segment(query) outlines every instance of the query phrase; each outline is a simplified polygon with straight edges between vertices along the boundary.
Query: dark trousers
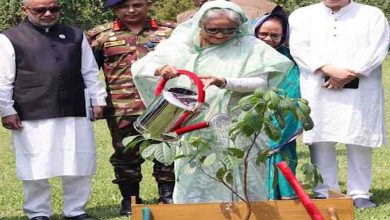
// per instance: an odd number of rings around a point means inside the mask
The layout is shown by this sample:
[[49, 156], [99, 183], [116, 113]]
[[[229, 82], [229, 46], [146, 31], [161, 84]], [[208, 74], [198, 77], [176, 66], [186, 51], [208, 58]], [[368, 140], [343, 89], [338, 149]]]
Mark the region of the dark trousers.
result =
[[[140, 182], [142, 180], [141, 165], [144, 161], [140, 154], [139, 147], [135, 147], [134, 149], [130, 149], [124, 152], [124, 147], [121, 141], [126, 137], [139, 134], [133, 127], [133, 123], [138, 116], [123, 116], [121, 117], [107, 117], [107, 123], [111, 134], [112, 140], [112, 144], [115, 151], [113, 155], [111, 156], [110, 161], [114, 168], [115, 176], [113, 183], [119, 184], [136, 183]], [[174, 165], [166, 166], [154, 160], [153, 175], [158, 183], [171, 183], [175, 181], [174, 170]]]

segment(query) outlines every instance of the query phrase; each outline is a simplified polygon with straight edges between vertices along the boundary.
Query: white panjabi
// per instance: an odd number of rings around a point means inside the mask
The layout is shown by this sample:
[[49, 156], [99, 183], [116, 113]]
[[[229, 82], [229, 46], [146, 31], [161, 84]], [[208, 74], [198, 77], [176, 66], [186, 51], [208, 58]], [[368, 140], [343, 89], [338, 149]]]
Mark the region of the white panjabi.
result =
[[[352, 2], [335, 13], [322, 3], [320, 3], [298, 9], [291, 14], [289, 19], [291, 31], [290, 42], [291, 53], [300, 68], [301, 74], [300, 81], [302, 97], [308, 100], [312, 111], [311, 116], [315, 125], [314, 129], [304, 133], [303, 141], [308, 144], [315, 142], [334, 142], [371, 147], [383, 146], [386, 142], [386, 130], [384, 120], [384, 95], [382, 83], [381, 66], [388, 52], [390, 38], [389, 25], [383, 13], [375, 7]], [[325, 82], [323, 74], [314, 71], [327, 64], [355, 71], [361, 75], [358, 89], [329, 90], [320, 86]]]

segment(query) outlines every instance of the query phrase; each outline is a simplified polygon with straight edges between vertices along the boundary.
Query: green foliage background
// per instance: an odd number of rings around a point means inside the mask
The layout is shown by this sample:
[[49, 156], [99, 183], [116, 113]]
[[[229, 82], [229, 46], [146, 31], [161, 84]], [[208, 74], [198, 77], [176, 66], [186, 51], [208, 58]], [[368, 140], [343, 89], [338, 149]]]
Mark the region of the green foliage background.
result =
[[[320, 1], [318, 0], [274, 0], [273, 2], [277, 3], [281, 5], [285, 8], [287, 12], [291, 12], [296, 9], [303, 6], [309, 5]], [[390, 1], [388, 0], [353, 0], [356, 2], [370, 5], [375, 6], [379, 8], [385, 13], [387, 18], [390, 19]]]
[[[62, 19], [64, 23], [71, 24], [84, 29], [88, 29], [99, 24], [104, 23], [113, 19], [113, 16], [110, 10], [103, 10], [103, 0], [60, 0], [62, 7]], [[193, 0], [152, 0], [154, 4], [153, 9], [151, 13], [158, 18], [164, 20], [175, 20], [176, 15], [179, 13], [194, 7]], [[20, 10], [22, 0], [0, 0], [0, 31], [4, 30], [22, 21], [23, 17]], [[275, 0], [273, 1], [283, 6], [287, 12], [292, 12], [294, 9], [314, 3], [319, 2], [319, 0]], [[388, 19], [390, 19], [390, 0], [356, 0], [359, 2], [375, 6], [381, 8], [385, 13]]]
[[[113, 18], [113, 16], [111, 12], [103, 9], [103, 0], [59, 0], [61, 4], [62, 16], [62, 22], [74, 25], [84, 29], [88, 29], [96, 25], [107, 22]], [[22, 0], [0, 0], [0, 31], [8, 28], [14, 25], [19, 23], [23, 20], [23, 16], [20, 9], [22, 4]]]

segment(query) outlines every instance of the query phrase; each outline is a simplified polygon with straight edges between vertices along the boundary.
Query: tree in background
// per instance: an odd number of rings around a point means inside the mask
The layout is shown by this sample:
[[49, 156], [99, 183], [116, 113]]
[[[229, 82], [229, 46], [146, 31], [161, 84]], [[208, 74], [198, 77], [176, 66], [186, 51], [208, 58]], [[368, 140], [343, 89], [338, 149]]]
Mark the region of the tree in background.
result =
[[0, 0], [0, 31], [4, 30], [11, 26], [15, 24], [20, 23], [21, 19], [20, 0]]
[[[163, 19], [170, 20], [174, 20], [177, 14], [187, 10], [195, 7], [192, 0], [154, 0], [154, 5], [155, 12], [158, 18]], [[276, 3], [280, 5], [289, 13], [300, 7], [306, 6], [312, 4], [319, 2], [321, 0], [269, 0]], [[357, 2], [375, 6], [381, 9], [385, 14], [389, 21], [390, 19], [390, 0], [354, 0]], [[251, 1], [257, 1], [255, 0], [248, 0]]]
[[[279, 4], [284, 7], [287, 12], [290, 13], [296, 9], [300, 7], [306, 6], [312, 4], [319, 2], [319, 0], [274, 0], [272, 1], [278, 4]], [[371, 5], [380, 8], [385, 14], [389, 21], [390, 19], [390, 1], [388, 0], [355, 0], [355, 2]]]
[[[113, 19], [113, 16], [111, 12], [103, 9], [103, 0], [59, 0], [61, 6], [62, 22], [76, 26], [87, 30], [95, 26], [109, 21]], [[21, 12], [21, 8], [22, 0], [0, 0], [0, 31], [4, 30], [19, 23], [23, 20], [23, 16]]]
[[[113, 16], [111, 12], [103, 9], [103, 0], [59, 0], [62, 6], [62, 21], [67, 24], [75, 25], [86, 30], [99, 24], [101, 24], [112, 20]], [[193, 1], [194, 0], [152, 0], [154, 4], [152, 13], [159, 19], [164, 20], [175, 20], [177, 14], [195, 7]], [[20, 8], [21, 8], [21, 0], [0, 0], [0, 31], [4, 30], [21, 22], [23, 18]], [[300, 7], [319, 2], [319, 0], [274, 0], [274, 2], [280, 4], [289, 13]], [[372, 5], [382, 9], [390, 21], [390, 0], [357, 0], [356, 2]], [[249, 0], [253, 2], [257, 0]]]
[[167, 20], [176, 21], [176, 15], [180, 13], [186, 11], [190, 9], [195, 8], [194, 0], [154, 0], [153, 3], [153, 12], [155, 13], [156, 17], [163, 20]]
[[103, 5], [104, 1], [100, 0], [59, 0], [61, 5], [62, 15], [62, 22], [67, 24], [71, 24], [77, 27], [84, 28], [82, 29], [87, 30], [101, 24], [112, 21], [114, 17], [110, 10], [103, 9]]

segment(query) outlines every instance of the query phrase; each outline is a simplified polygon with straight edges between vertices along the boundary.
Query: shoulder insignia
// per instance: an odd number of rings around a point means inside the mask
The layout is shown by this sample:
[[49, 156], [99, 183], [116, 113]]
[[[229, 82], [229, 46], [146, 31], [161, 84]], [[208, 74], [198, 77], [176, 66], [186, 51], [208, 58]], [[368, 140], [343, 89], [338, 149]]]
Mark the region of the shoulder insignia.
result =
[[[164, 39], [170, 37], [171, 34], [173, 30], [172, 28], [164, 27], [161, 26], [159, 29], [154, 32], [153, 36], [159, 38]], [[157, 42], [159, 42], [158, 40]]]
[[93, 37], [97, 35], [110, 29], [111, 29], [112, 25], [112, 22], [108, 23], [105, 24], [101, 25], [100, 25], [92, 29], [87, 32], [87, 35], [92, 38]]
[[159, 37], [167, 37], [167, 33], [164, 31], [156, 31], [155, 35]]
[[149, 18], [149, 24], [152, 29], [158, 29], [159, 25], [158, 25], [156, 20], [153, 18]]
[[118, 38], [114, 36], [111, 36], [111, 38], [110, 36], [108, 40], [114, 42], [112, 41], [117, 41]]
[[165, 27], [172, 28], [172, 29], [176, 28], [177, 25], [176, 22], [168, 21], [162, 21], [160, 24], [160, 26]]

